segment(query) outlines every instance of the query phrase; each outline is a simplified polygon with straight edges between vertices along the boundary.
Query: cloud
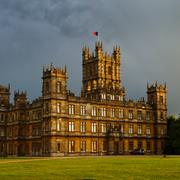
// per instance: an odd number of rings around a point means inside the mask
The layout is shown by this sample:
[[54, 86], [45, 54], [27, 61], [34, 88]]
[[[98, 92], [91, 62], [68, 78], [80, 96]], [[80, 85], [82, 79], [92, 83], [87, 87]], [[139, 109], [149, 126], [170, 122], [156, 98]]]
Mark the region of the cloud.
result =
[[58, 28], [63, 35], [70, 37], [75, 37], [80, 36], [85, 33], [89, 32], [90, 22], [94, 21], [97, 19], [93, 19], [93, 4], [95, 4], [99, 6], [101, 1], [97, 2], [93, 0], [90, 2], [87, 1], [83, 2], [76, 0], [73, 1], [69, 0], [58, 1], [56, 0], [34, 0], [30, 1], [26, 0], [13, 0], [5, 1], [7, 0], [2, 0], [0, 3], [1, 11], [5, 12], [7, 16], [12, 17], [26, 21], [31, 20], [35, 21], [48, 23]]

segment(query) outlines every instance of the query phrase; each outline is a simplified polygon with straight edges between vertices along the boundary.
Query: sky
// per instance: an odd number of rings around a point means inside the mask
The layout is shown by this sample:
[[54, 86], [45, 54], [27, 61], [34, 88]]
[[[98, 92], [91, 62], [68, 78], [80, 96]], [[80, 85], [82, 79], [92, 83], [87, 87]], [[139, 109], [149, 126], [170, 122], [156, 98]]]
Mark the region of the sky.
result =
[[167, 100], [168, 102], [168, 115], [180, 114], [180, 74], [179, 70], [180, 66], [180, 4], [180, 0], [0, 0], [0, 84], [7, 85], [10, 83], [12, 96], [15, 90], [27, 90], [29, 101], [41, 96], [42, 80], [42, 73], [43, 65], [54, 64], [54, 66], [63, 67], [67, 64], [68, 76], [68, 88], [73, 91], [76, 95], [80, 94], [82, 83], [82, 47], [87, 44], [93, 52], [96, 38], [92, 36], [92, 31], [98, 31], [100, 40], [102, 41], [104, 50], [111, 54], [114, 45], [121, 46], [121, 73], [122, 83], [126, 90], [126, 98], [136, 100], [143, 96], [146, 97], [146, 86], [148, 81], [150, 85], [156, 81], [160, 83], [166, 82], [168, 90]]

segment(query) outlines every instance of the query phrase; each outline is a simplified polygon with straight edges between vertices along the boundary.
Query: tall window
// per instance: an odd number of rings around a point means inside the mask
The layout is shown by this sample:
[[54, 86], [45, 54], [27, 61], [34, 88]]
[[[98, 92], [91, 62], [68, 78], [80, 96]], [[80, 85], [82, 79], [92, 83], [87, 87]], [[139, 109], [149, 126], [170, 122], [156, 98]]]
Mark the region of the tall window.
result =
[[123, 118], [124, 114], [124, 113], [123, 109], [118, 109], [118, 116], [119, 118]]
[[86, 106], [81, 105], [80, 108], [80, 115], [86, 115]]
[[86, 141], [81, 141], [80, 146], [81, 153], [82, 152], [86, 152]]
[[0, 130], [0, 136], [4, 136], [4, 129], [2, 127]]
[[102, 100], [106, 99], [106, 94], [104, 93], [101, 94], [101, 99], [104, 99]]
[[160, 103], [162, 106], [163, 102], [163, 96], [160, 96]]
[[61, 109], [61, 104], [59, 103], [57, 103], [57, 113], [60, 113]]
[[92, 141], [92, 152], [97, 152], [97, 141]]
[[150, 127], [148, 125], [146, 128], [146, 134], [149, 135], [150, 135], [151, 131], [150, 133]]
[[131, 124], [129, 124], [129, 134], [132, 134], [133, 132], [133, 125]]
[[139, 111], [137, 113], [137, 118], [138, 120], [142, 120], [142, 113], [143, 112]]
[[138, 141], [138, 149], [142, 149], [142, 141]]
[[119, 95], [118, 98], [119, 101], [123, 101], [123, 96], [121, 95]]
[[97, 109], [94, 105], [92, 108], [92, 116], [96, 116], [97, 114]]
[[57, 93], [60, 93], [61, 91], [61, 82], [57, 82]]
[[80, 132], [86, 132], [86, 122], [81, 122], [80, 125]]
[[164, 135], [164, 129], [165, 128], [161, 127], [160, 132], [161, 135]]
[[141, 135], [142, 133], [142, 125], [138, 125], [138, 134]]
[[70, 115], [74, 115], [75, 113], [75, 105], [70, 104], [69, 107], [69, 113]]
[[122, 123], [120, 126], [121, 133], [125, 132], [124, 131], [124, 125]]
[[57, 120], [57, 131], [60, 131], [61, 127], [61, 124], [60, 120]]
[[108, 74], [111, 75], [112, 75], [112, 67], [110, 65], [108, 68]]
[[72, 120], [70, 123], [69, 121], [69, 132], [74, 132], [75, 130], [75, 124]]
[[129, 144], [129, 151], [133, 151], [134, 149], [134, 145], [133, 141], [130, 141]]
[[101, 115], [102, 117], [106, 117], [106, 108], [102, 107], [104, 108], [101, 108]]
[[60, 143], [57, 143], [57, 151], [60, 152]]
[[69, 152], [74, 152], [75, 150], [75, 141], [69, 141]]
[[115, 117], [115, 109], [113, 107], [111, 110], [111, 117]]
[[4, 114], [1, 114], [0, 118], [2, 118], [0, 120], [3, 121], [4, 121]]
[[146, 120], [149, 121], [150, 119], [150, 112], [146, 112]]
[[97, 126], [96, 122], [92, 122], [91, 126], [92, 132], [95, 132], [93, 133], [97, 132]]
[[115, 100], [115, 96], [111, 94], [110, 95], [110, 100]]
[[131, 119], [133, 119], [133, 111], [131, 110], [129, 110], [128, 114], [128, 118]]
[[106, 133], [107, 132], [106, 125], [105, 123], [102, 123], [102, 133]]
[[105, 152], [107, 151], [107, 145], [106, 141], [103, 141], [102, 147], [103, 146], [102, 150]]

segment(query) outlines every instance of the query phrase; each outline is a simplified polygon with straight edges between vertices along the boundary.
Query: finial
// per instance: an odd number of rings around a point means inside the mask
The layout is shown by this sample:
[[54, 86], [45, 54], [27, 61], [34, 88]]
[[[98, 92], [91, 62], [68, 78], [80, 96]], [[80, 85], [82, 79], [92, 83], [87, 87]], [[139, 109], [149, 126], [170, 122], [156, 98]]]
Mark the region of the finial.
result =
[[113, 53], [115, 51], [115, 47], [113, 45]]
[[147, 80], [147, 90], [149, 88], [149, 84]]
[[53, 67], [53, 63], [51, 62], [50, 68], [52, 71]]
[[155, 85], [157, 88], [158, 84], [157, 81], [156, 81]]
[[64, 67], [65, 70], [65, 74], [67, 72], [67, 68], [65, 63], [65, 69]]

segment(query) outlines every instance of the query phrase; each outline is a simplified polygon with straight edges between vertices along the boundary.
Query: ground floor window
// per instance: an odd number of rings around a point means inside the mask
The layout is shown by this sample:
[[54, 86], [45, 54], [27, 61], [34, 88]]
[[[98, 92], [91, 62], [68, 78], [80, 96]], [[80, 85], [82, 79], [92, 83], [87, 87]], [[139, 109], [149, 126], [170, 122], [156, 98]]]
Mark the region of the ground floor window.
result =
[[81, 147], [80, 148], [81, 152], [86, 152], [86, 141], [81, 141]]
[[[33, 156], [40, 156], [41, 154], [41, 143], [32, 143], [32, 152]], [[23, 153], [22, 148], [22, 146], [19, 146], [18, 149], [19, 153], [18, 151], [19, 154]]]
[[60, 152], [60, 143], [57, 143], [57, 151]]
[[138, 143], [138, 149], [142, 149], [142, 142], [140, 140]]
[[69, 152], [74, 152], [75, 150], [75, 141], [69, 141]]
[[133, 151], [134, 149], [134, 145], [133, 141], [130, 141], [129, 144], [129, 151]]
[[92, 152], [97, 152], [97, 141], [92, 141]]

